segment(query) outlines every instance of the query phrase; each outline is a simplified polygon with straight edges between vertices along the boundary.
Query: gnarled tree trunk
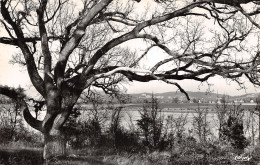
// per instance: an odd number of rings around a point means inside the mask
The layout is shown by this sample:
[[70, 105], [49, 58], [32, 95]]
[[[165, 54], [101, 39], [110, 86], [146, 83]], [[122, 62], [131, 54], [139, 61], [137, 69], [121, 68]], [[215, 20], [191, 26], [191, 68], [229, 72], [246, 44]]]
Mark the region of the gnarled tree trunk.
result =
[[44, 141], [44, 148], [43, 157], [45, 161], [47, 161], [53, 157], [62, 156], [66, 155], [66, 139], [63, 124], [64, 126], [64, 124], [68, 118], [70, 113], [80, 94], [80, 92], [76, 93], [74, 89], [74, 91], [68, 89], [68, 88], [64, 87], [62, 93], [59, 92], [59, 90], [52, 90], [47, 91], [48, 96], [46, 101], [47, 109], [47, 113], [43, 121], [42, 125], [43, 129]]
[[47, 115], [46, 115], [42, 125], [43, 127], [44, 142], [43, 157], [46, 164], [48, 164], [47, 162], [54, 157], [65, 156], [66, 154], [66, 139], [63, 127], [63, 125], [67, 118], [69, 113], [68, 111], [64, 111], [66, 112], [61, 112], [57, 115], [47, 113]]
[[58, 156], [62, 156], [66, 154], [66, 142], [65, 137], [62, 131], [61, 130], [57, 130], [53, 131], [52, 130], [49, 132], [44, 133], [44, 147], [43, 158], [46, 160], [50, 159], [50, 158]]

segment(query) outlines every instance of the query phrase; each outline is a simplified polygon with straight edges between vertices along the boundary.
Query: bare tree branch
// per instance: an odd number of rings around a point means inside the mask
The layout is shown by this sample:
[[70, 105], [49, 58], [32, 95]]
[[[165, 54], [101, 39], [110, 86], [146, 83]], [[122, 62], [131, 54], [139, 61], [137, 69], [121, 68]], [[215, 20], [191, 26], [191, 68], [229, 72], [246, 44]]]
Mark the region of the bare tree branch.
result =
[[41, 39], [41, 45], [42, 51], [44, 58], [44, 74], [45, 72], [44, 78], [46, 82], [50, 85], [54, 85], [52, 84], [53, 80], [53, 77], [51, 73], [52, 65], [52, 59], [51, 54], [49, 48], [48, 42], [47, 31], [45, 26], [44, 17], [44, 13], [46, 9], [47, 3], [49, 1], [45, 0], [42, 0], [40, 4], [39, 8], [37, 11], [38, 16], [39, 28]]
[[67, 62], [69, 56], [72, 52], [78, 45], [85, 33], [85, 30], [95, 16], [109, 4], [112, 0], [102, 0], [102, 1], [90, 9], [88, 12], [79, 23], [76, 29], [70, 39], [68, 40], [63, 48], [60, 53], [59, 59], [55, 67], [54, 74], [58, 86], [60, 86], [63, 81], [63, 77], [64, 75], [65, 69]]
[[10, 88], [6, 86], [0, 86], [0, 94], [4, 95], [16, 101], [16, 103], [23, 113], [23, 116], [26, 122], [32, 127], [40, 131], [42, 131], [42, 122], [34, 118], [31, 114], [25, 101], [24, 102], [24, 97], [25, 97], [23, 93], [22, 93], [18, 90], [11, 88]]
[[13, 28], [18, 39], [18, 45], [22, 51], [27, 64], [27, 70], [30, 77], [31, 81], [39, 93], [41, 93], [44, 97], [45, 95], [44, 83], [37, 70], [36, 64], [35, 63], [34, 58], [31, 53], [28, 47], [24, 41], [25, 38], [21, 29], [11, 18], [8, 10], [5, 6], [7, 1], [1, 1], [1, 13], [3, 17], [12, 27]]

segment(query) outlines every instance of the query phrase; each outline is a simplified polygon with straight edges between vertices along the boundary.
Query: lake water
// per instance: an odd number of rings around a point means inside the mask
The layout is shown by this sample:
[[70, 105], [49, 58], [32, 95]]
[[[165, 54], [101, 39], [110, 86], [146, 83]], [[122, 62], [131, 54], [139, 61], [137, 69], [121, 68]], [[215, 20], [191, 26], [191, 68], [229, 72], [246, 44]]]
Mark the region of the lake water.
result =
[[[216, 138], [218, 134], [218, 127], [219, 123], [217, 115], [214, 110], [216, 106], [211, 104], [200, 104], [198, 107], [198, 104], [162, 104], [161, 108], [162, 110], [161, 114], [165, 120], [169, 115], [176, 119], [181, 116], [186, 116], [187, 122], [185, 126], [185, 132], [191, 134], [189, 133], [193, 133], [194, 126], [193, 125], [194, 117], [198, 115], [194, 110], [199, 108], [206, 110], [208, 111], [206, 118], [207, 123], [208, 122], [211, 132], [212, 138]], [[122, 109], [121, 114], [121, 125], [128, 129], [134, 125], [136, 126], [137, 121], [141, 118], [140, 112], [138, 112], [142, 110], [142, 104], [128, 104]], [[254, 130], [256, 136], [258, 133], [258, 115], [252, 115], [249, 110], [255, 108], [255, 104], [244, 104], [241, 108], [245, 109], [244, 118], [243, 117], [245, 135], [248, 137], [252, 137], [252, 130]], [[81, 111], [82, 115], [80, 116], [79, 120], [86, 120], [89, 115], [91, 111], [92, 107], [91, 105], [83, 105]], [[106, 113], [107, 121], [104, 125], [109, 126], [109, 122], [111, 118], [112, 110], [99, 110], [100, 115]], [[45, 115], [45, 110], [39, 114], [39, 119], [43, 119]], [[26, 127], [33, 131], [32, 128], [25, 123]], [[112, 106], [116, 107], [119, 105], [114, 105]], [[35, 114], [32, 112], [33, 116]], [[106, 109], [108, 108], [103, 108]]]
[[[179, 104], [164, 104], [162, 110], [161, 114], [165, 120], [169, 116], [171, 116], [176, 119], [182, 116], [182, 117], [186, 116], [187, 124], [186, 122], [185, 128], [185, 132], [190, 134], [194, 134], [194, 128], [193, 124], [194, 118], [199, 114], [194, 110], [198, 109], [198, 108], [198, 104], [183, 104], [185, 105]], [[122, 109], [121, 114], [121, 125], [128, 129], [133, 127], [133, 123], [136, 127], [137, 120], [141, 118], [140, 112], [138, 112], [142, 110], [142, 105], [138, 104], [131, 104]], [[251, 114], [249, 110], [251, 110], [255, 108], [255, 104], [245, 104], [240, 107], [245, 110], [243, 119], [244, 125], [244, 132], [247, 137], [252, 137], [252, 130], [254, 130], [255, 135], [258, 135], [258, 116], [254, 114]], [[208, 112], [206, 116], [206, 120], [209, 126], [211, 135], [211, 138], [217, 138], [218, 136], [218, 127], [219, 123], [216, 111], [215, 112], [216, 107], [215, 105], [203, 104], [199, 106], [199, 108]], [[87, 107], [86, 105], [85, 110], [86, 111], [82, 111], [81, 120], [83, 120], [86, 118], [83, 116], [88, 116], [91, 108], [91, 106]], [[99, 112], [101, 113], [105, 113], [106, 112], [104, 111]], [[253, 122], [253, 127], [252, 125]]]

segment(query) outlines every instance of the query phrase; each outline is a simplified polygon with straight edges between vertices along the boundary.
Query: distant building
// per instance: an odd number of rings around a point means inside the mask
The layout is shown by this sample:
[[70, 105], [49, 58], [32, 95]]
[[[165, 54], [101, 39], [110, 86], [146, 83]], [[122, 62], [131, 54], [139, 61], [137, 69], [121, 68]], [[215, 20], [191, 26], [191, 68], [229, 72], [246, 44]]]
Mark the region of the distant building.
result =
[[211, 104], [215, 104], [216, 102], [212, 100], [210, 100], [209, 103]]
[[152, 98], [152, 96], [148, 94], [140, 94], [142, 95], [138, 98], [145, 99]]
[[222, 98], [217, 98], [217, 104], [221, 104], [222, 102], [221, 103]]
[[163, 96], [155, 96], [155, 98], [159, 99], [163, 99], [165, 97]]

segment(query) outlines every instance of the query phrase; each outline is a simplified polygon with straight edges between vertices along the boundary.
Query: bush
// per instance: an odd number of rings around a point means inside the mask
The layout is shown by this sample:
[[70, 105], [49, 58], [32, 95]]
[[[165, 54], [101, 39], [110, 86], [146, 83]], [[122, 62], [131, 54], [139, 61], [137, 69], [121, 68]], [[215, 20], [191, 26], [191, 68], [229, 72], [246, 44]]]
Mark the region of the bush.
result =
[[68, 140], [67, 138], [68, 143], [72, 148], [77, 149], [83, 148], [87, 146], [95, 146], [99, 144], [101, 139], [101, 127], [99, 121], [94, 118], [92, 119], [87, 119], [87, 121], [82, 121], [78, 120], [79, 115], [81, 114], [79, 111], [79, 109], [75, 108], [72, 113], [67, 123], [65, 128], [68, 135]]
[[18, 142], [22, 144], [26, 143], [26, 148], [28, 145], [38, 147], [42, 146], [42, 137], [41, 135], [36, 133], [29, 130], [25, 127], [23, 118], [21, 114], [22, 114], [19, 108], [19, 105], [15, 103], [11, 103], [6, 105], [2, 105], [2, 108], [5, 110], [4, 113], [0, 113], [0, 143], [4, 145], [9, 144], [13, 142]]
[[139, 112], [141, 116], [141, 119], [137, 120], [137, 124], [141, 133], [143, 137], [143, 145], [147, 147], [151, 150], [157, 149], [161, 150], [165, 149], [166, 145], [166, 142], [163, 137], [163, 118], [160, 107], [159, 106], [159, 101], [152, 95], [151, 101], [147, 100], [146, 100], [143, 105], [143, 109]]
[[235, 149], [239, 149], [243, 150], [245, 148], [249, 145], [249, 143], [244, 135], [243, 128], [243, 122], [238, 120], [240, 119], [233, 117], [230, 116], [225, 124], [223, 128], [222, 133]]

